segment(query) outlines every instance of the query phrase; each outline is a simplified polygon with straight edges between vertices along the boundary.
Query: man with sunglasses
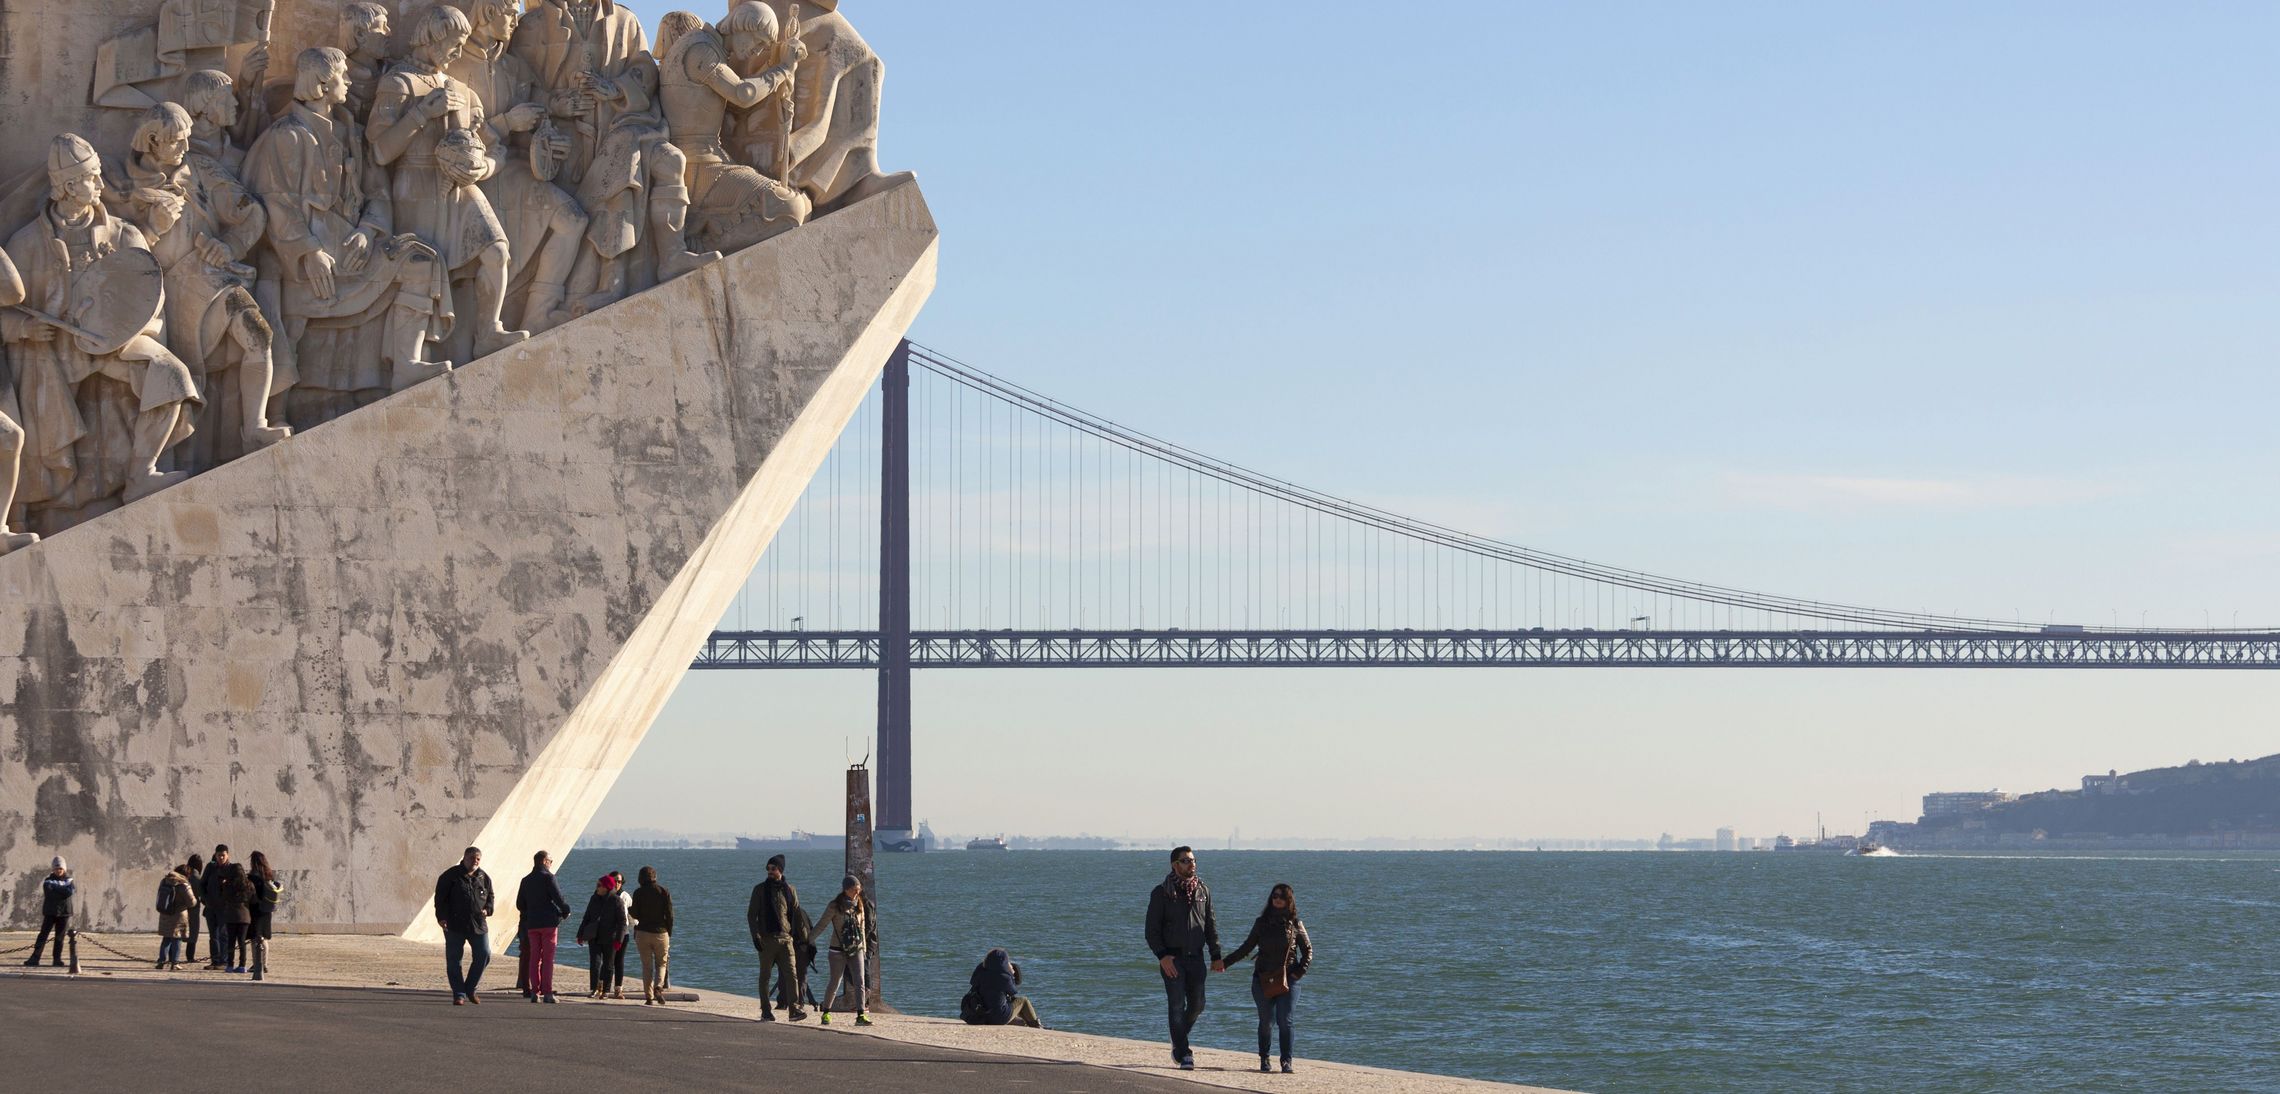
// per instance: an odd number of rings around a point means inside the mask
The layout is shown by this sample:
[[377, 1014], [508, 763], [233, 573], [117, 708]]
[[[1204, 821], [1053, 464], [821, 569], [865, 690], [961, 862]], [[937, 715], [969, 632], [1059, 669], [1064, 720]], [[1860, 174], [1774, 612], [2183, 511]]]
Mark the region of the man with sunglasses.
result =
[[1193, 1070], [1195, 1066], [1188, 1035], [1205, 1007], [1206, 950], [1212, 963], [1219, 961], [1222, 955], [1209, 891], [1197, 875], [1196, 857], [1191, 847], [1181, 846], [1171, 852], [1171, 872], [1151, 894], [1146, 926], [1146, 940], [1158, 960], [1166, 995], [1173, 1057], [1182, 1070]]

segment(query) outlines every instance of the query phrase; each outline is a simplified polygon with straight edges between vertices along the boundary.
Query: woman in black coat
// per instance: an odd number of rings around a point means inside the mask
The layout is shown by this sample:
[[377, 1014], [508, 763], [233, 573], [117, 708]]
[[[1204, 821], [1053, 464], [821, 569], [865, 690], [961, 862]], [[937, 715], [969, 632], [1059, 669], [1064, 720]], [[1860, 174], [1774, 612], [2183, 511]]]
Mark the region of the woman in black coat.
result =
[[617, 892], [617, 879], [611, 875], [605, 875], [598, 880], [594, 893], [590, 898], [577, 932], [577, 941], [589, 948], [590, 996], [596, 999], [604, 998], [613, 984], [613, 966], [627, 929], [626, 909]]
[[250, 856], [247, 870], [250, 892], [246, 900], [248, 917], [247, 936], [252, 951], [250, 965], [252, 979], [258, 981], [265, 979], [274, 912], [281, 898], [281, 885], [263, 852], [255, 851]]
[[1031, 1000], [1019, 994], [1020, 971], [1003, 948], [990, 950], [970, 976], [971, 991], [961, 1000], [961, 1018], [969, 1024], [984, 1025], [1018, 1024], [1032, 1028], [1043, 1028]]
[[1298, 983], [1311, 965], [1312, 943], [1296, 909], [1294, 890], [1287, 883], [1273, 886], [1266, 908], [1256, 920], [1243, 944], [1214, 966], [1213, 972], [1222, 972], [1256, 950], [1258, 954], [1250, 989], [1259, 1014], [1258, 1041], [1261, 1072], [1269, 1072], [1270, 1031], [1279, 1029], [1281, 1048], [1281, 1072], [1293, 1072], [1293, 1015]]

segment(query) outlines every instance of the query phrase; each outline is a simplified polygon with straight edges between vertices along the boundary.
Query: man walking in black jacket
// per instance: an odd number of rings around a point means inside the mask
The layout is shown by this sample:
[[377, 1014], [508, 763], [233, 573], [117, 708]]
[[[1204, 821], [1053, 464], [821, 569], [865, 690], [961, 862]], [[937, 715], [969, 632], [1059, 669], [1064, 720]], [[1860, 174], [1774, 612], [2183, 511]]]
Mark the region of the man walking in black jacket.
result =
[[1194, 1070], [1194, 1060], [1188, 1034], [1205, 1007], [1206, 949], [1212, 963], [1222, 958], [1209, 889], [1199, 880], [1193, 848], [1181, 846], [1171, 852], [1171, 872], [1151, 894], [1145, 930], [1146, 940], [1158, 960], [1166, 996], [1173, 1057], [1182, 1070]]
[[548, 852], [541, 850], [534, 854], [534, 868], [520, 883], [516, 904], [523, 928], [522, 950], [529, 972], [527, 996], [534, 1002], [556, 1003], [553, 976], [559, 925], [571, 910], [551, 869], [552, 862]]
[[795, 933], [802, 918], [796, 891], [785, 877], [785, 857], [779, 854], [768, 859], [765, 880], [754, 887], [748, 904], [747, 917], [752, 939], [759, 956], [758, 988], [761, 1005], [760, 1021], [775, 1021], [770, 988], [772, 971], [780, 975], [791, 1021], [801, 1021], [807, 1017], [802, 998], [803, 984], [797, 974]]
[[[480, 978], [491, 957], [486, 922], [495, 911], [492, 881], [480, 867], [481, 851], [472, 845], [464, 850], [463, 859], [438, 877], [434, 898], [435, 913], [445, 936], [448, 980], [452, 991], [454, 1005], [479, 1004], [477, 994]], [[473, 955], [462, 975], [461, 962], [463, 953], [472, 946]]]

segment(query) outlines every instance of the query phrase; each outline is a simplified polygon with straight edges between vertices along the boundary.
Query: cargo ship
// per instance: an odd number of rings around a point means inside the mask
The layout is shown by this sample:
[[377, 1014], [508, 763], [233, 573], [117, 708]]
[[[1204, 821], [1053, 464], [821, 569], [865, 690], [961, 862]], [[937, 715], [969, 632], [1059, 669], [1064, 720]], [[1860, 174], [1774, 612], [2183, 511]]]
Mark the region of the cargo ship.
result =
[[736, 843], [738, 850], [779, 852], [814, 850], [840, 851], [845, 849], [844, 835], [822, 835], [795, 829], [789, 837], [736, 837]]

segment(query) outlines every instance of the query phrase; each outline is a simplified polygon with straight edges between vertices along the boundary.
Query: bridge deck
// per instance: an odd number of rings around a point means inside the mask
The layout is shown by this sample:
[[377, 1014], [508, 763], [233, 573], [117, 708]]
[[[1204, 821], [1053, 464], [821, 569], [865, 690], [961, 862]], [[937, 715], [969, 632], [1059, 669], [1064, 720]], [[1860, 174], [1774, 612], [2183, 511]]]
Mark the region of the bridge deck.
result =
[[[1361, 667], [1830, 668], [2127, 669], [2280, 669], [2280, 633], [2207, 632], [1675, 631], [1000, 631], [912, 632], [910, 646], [912, 668]], [[872, 669], [879, 665], [880, 635], [863, 631], [715, 632], [692, 666], [698, 669]]]

